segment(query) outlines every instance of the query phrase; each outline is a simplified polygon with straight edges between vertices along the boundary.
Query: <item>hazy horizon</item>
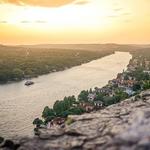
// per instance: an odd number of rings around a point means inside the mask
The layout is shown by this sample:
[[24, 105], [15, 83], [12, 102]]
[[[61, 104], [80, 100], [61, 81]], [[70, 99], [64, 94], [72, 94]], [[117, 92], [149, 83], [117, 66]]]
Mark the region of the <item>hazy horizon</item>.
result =
[[5, 46], [36, 46], [40, 45], [38, 46], [42, 45], [40, 46], [45, 45], [130, 45], [137, 46], [135, 45], [139, 46], [137, 45], [142, 46], [142, 45], [145, 46], [149, 46], [150, 45], [150, 41], [149, 43], [136, 43], [138, 44], [134, 43], [111, 43], [107, 42], [109, 43], [32, 43], [18, 44], [6, 44], [0, 43], [0, 45]]

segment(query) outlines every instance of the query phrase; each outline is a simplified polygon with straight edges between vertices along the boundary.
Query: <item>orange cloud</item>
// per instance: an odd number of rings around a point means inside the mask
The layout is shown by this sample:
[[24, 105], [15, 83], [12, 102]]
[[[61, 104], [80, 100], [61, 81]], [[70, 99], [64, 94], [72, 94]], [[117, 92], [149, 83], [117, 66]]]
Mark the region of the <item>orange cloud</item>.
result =
[[1, 3], [9, 3], [17, 5], [30, 5], [35, 6], [50, 7], [57, 7], [62, 6], [73, 2], [76, 0], [0, 0]]
[[78, 0], [74, 3], [77, 5], [84, 5], [88, 3], [90, 2], [87, 0], [79, 0], [78, 2]]

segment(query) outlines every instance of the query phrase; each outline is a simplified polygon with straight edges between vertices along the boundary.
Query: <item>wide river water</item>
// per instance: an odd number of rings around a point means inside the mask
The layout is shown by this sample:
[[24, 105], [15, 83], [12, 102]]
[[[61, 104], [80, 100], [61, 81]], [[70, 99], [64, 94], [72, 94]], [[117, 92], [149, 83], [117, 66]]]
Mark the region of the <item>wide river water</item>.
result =
[[33, 127], [32, 122], [36, 117], [40, 117], [44, 107], [47, 105], [52, 106], [56, 100], [61, 99], [65, 96], [73, 95], [77, 96], [81, 90], [88, 89], [95, 87], [101, 87], [107, 84], [108, 80], [115, 78], [118, 73], [123, 71], [128, 65], [129, 61], [132, 57], [129, 53], [125, 52], [116, 52], [116, 53], [88, 63], [77, 66], [67, 70], [53, 73], [46, 75], [41, 76], [37, 78], [31, 79], [36, 83], [33, 85], [28, 87], [24, 85], [25, 81], [15, 83], [0, 85], [0, 136], [9, 137], [16, 135], [20, 136], [29, 135], [33, 135]]

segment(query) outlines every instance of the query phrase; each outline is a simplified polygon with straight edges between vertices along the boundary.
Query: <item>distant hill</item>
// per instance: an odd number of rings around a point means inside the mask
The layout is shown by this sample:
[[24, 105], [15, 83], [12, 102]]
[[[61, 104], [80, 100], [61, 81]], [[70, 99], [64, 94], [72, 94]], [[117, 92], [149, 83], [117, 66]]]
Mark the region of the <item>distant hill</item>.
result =
[[132, 44], [132, 46], [135, 46], [141, 48], [150, 48], [150, 44]]
[[0, 45], [0, 48], [5, 48], [7, 47], [9, 49], [23, 49], [21, 48], [26, 49], [26, 48], [33, 49], [50, 49], [67, 50], [76, 50], [97, 51], [109, 50], [122, 51], [130, 51], [137, 50], [145, 48], [150, 48], [150, 44], [145, 45], [143, 44], [119, 44], [111, 43], [108, 43], [104, 44], [45, 44], [29, 45], [18, 45], [14, 46]]
[[[107, 50], [111, 49], [112, 50], [123, 50], [127, 51], [131, 49], [134, 49], [141, 48], [141, 45], [131, 45], [123, 44], [125, 45], [110, 43], [106, 43], [108, 44], [46, 44], [30, 45], [19, 45], [19, 47], [32, 48], [39, 48], [54, 49], [63, 49], [78, 50], [90, 50], [94, 51]], [[143, 48], [143, 45], [142, 46]]]

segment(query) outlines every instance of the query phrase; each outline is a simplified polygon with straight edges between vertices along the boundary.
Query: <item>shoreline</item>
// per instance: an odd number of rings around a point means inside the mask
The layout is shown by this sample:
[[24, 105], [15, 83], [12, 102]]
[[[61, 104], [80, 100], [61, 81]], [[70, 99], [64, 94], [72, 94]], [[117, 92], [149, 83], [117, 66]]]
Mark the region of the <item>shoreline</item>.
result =
[[[29, 110], [25, 116], [27, 117], [25, 117], [21, 116], [25, 119], [26, 118], [30, 121], [22, 121], [24, 122], [17, 125], [18, 129], [13, 129], [11, 123], [11, 121], [9, 126], [8, 127], [12, 128], [13, 131], [12, 136], [17, 134], [21, 136], [22, 135], [26, 135], [30, 132], [27, 131], [33, 131], [33, 127], [32, 122], [34, 118], [40, 116], [41, 113], [45, 105], [49, 105], [52, 106], [57, 99], [62, 99], [66, 96], [72, 95], [75, 94], [76, 96], [84, 89], [90, 89], [90, 87], [100, 86], [104, 86], [110, 79], [115, 78], [118, 72], [122, 72], [122, 71], [127, 65], [131, 56], [129, 53], [118, 53], [115, 55], [108, 56], [105, 58], [99, 59], [98, 61], [96, 60], [89, 64], [73, 68], [73, 69], [66, 70], [65, 72], [61, 73], [54, 73], [53, 75], [40, 77], [41, 78], [35, 80], [36, 85], [29, 87], [30, 88], [24, 86], [23, 82], [8, 86], [7, 86], [3, 88], [2, 86], [2, 91], [4, 89], [9, 91], [10, 88], [10, 95], [7, 91], [5, 96], [0, 96], [4, 99], [1, 101], [5, 101], [5, 98], [9, 100], [12, 100], [9, 105], [13, 105], [13, 103], [19, 102], [19, 105], [15, 103], [16, 107], [16, 110], [8, 111], [14, 113], [24, 112], [25, 111], [19, 109], [21, 103], [22, 106], [20, 107], [22, 107], [31, 103], [37, 106], [35, 106], [27, 108], [27, 110]], [[3, 129], [2, 128], [3, 135], [4, 135], [10, 132], [4, 130], [8, 128], [7, 127]], [[82, 71], [89, 74], [90, 75], [86, 77], [82, 76]], [[116, 66], [119, 66], [113, 69], [109, 69], [112, 64]], [[115, 58], [120, 58], [120, 56], [124, 57], [126, 59], [122, 60], [118, 60]], [[18, 121], [22, 118], [14, 119], [16, 118], [9, 116], [14, 120], [19, 120]], [[25, 125], [25, 130], [21, 131], [23, 125]], [[68, 85], [71, 81], [74, 81], [73, 82], [71, 86]], [[77, 79], [78, 79], [79, 77], [82, 78], [77, 81], [72, 80]], [[20, 88], [15, 90], [12, 90], [16, 87]], [[31, 114], [34, 109], [36, 113]], [[59, 84], [55, 88], [55, 83]], [[64, 86], [67, 84], [70, 88]], [[29, 117], [32, 115], [32, 119], [28, 118]], [[63, 82], [59, 85], [60, 80], [61, 81]], [[108, 70], [104, 68], [109, 67]], [[13, 121], [12, 123], [15, 124], [15, 122]], [[30, 125], [28, 130], [28, 125]], [[87, 80], [91, 78], [91, 80]], [[87, 83], [85, 82], [83, 81], [87, 81]], [[54, 85], [54, 89], [53, 87], [52, 85]], [[5, 108], [5, 104], [4, 107], [2, 108]], [[105, 66], [103, 64], [104, 62]], [[4, 114], [3, 111], [2, 114]], [[15, 91], [17, 90], [18, 92]], [[38, 91], [40, 92], [35, 92]], [[29, 95], [31, 94], [32, 96]], [[8, 95], [9, 97], [6, 96]], [[6, 120], [5, 118], [4, 121]], [[20, 129], [19, 131], [17, 130]]]
[[[59, 101], [59, 100], [55, 102], [53, 106], [53, 110], [47, 106], [43, 109], [42, 117], [45, 121], [45, 124], [42, 119], [36, 118], [33, 122], [33, 124], [36, 125], [35, 132], [35, 136], [38, 132], [38, 128], [43, 127], [48, 129], [54, 126], [63, 126], [61, 127], [65, 126], [66, 122], [69, 122], [70, 125], [71, 120], [68, 121], [68, 116], [71, 115], [81, 115], [85, 113], [90, 113], [99, 110], [104, 109], [109, 106], [120, 102], [126, 99], [139, 94], [141, 92], [145, 90], [144, 87], [145, 82], [144, 84], [139, 86], [141, 87], [136, 87], [139, 84], [139, 82], [136, 77], [137, 76], [132, 75], [130, 75], [138, 70], [137, 66], [137, 62], [136, 64], [132, 63], [136, 60], [135, 55], [130, 53], [132, 56], [126, 69], [122, 73], [118, 73], [116, 78], [109, 80], [107, 84], [101, 88], [95, 87], [94, 90], [92, 89], [86, 91], [84, 90], [79, 94], [77, 99], [73, 96], [65, 97], [64, 100]], [[65, 117], [62, 115], [56, 113], [54, 108], [57, 103], [64, 103], [66, 99], [71, 100], [72, 97], [75, 105], [77, 105], [73, 108], [77, 109], [81, 109], [79, 113], [75, 112], [74, 114], [70, 113], [71, 114], [68, 113]], [[54, 111], [54, 115], [50, 120], [46, 118], [50, 116], [43, 116], [45, 112], [50, 110]], [[80, 96], [81, 96], [82, 92], [87, 95], [86, 99], [85, 96], [82, 100]], [[143, 75], [147, 75], [143, 69], [140, 73], [143, 73]], [[103, 101], [105, 100], [102, 98], [106, 98], [107, 96], [107, 101]], [[138, 59], [139, 63], [142, 60]], [[150, 75], [149, 73], [149, 77], [150, 79]], [[149, 89], [150, 87], [146, 88]], [[97, 100], [98, 95], [99, 97]], [[140, 80], [143, 81], [143, 80], [144, 79]]]
[[[108, 56], [112, 55], [116, 53], [123, 53], [127, 51], [115, 51], [111, 54], [109, 54], [105, 56], [91, 60], [88, 61], [80, 64], [79, 65], [75, 65], [70, 67], [58, 70], [49, 72], [49, 73], [42, 74], [35, 77], [32, 77], [20, 80], [16, 81], [9, 81], [5, 83], [1, 83], [0, 81], [0, 86], [7, 85], [15, 83], [18, 83], [23, 81], [32, 80], [36, 79], [42, 76], [50, 75], [51, 74], [65, 71], [69, 69], [71, 69], [75, 67], [76, 67], [89, 63], [93, 61], [95, 61], [99, 59], [101, 59]], [[133, 55], [129, 52], [126, 53], [130, 53], [128, 54]]]
[[42, 75], [38, 75], [31, 77], [26, 78], [19, 80], [19, 79], [15, 81], [0, 82], [0, 86], [11, 84], [20, 82], [29, 80], [33, 80], [34, 79], [42, 76], [47, 75], [54, 73], [60, 72], [70, 69], [74, 67], [77, 67], [91, 62], [105, 57], [115, 54], [117, 52], [122, 52], [120, 51], [113, 51], [112, 53], [102, 56], [100, 56], [100, 57], [85, 61], [79, 64], [76, 64], [68, 67], [68, 66], [63, 68], [59, 68], [55, 70], [56, 69], [51, 70], [50, 72], [41, 74]]
[[[104, 107], [103, 108], [102, 103], [99, 104], [101, 105], [95, 106], [98, 108], [91, 108], [91, 110], [87, 110], [86, 113], [90, 113], [96, 111], [100, 109], [104, 109], [108, 106]], [[100, 88], [98, 89], [102, 89], [108, 86], [109, 82], [114, 80], [118, 78], [117, 77], [114, 79], [108, 80], [108, 83]], [[133, 55], [129, 52], [127, 53], [131, 54], [132, 57], [129, 61], [129, 63], [124, 70], [126, 71], [130, 68], [127, 67], [130, 65], [130, 61], [133, 59]], [[122, 53], [124, 52], [121, 51], [116, 51], [113, 53], [119, 53], [117, 52]], [[63, 123], [68, 120], [66, 119], [68, 118], [64, 118], [63, 117], [64, 121]], [[122, 73], [118, 73], [117, 75], [118, 77], [118, 74], [122, 74], [124, 71]], [[59, 118], [58, 121], [60, 119], [61, 121], [61, 118], [57, 117]], [[52, 125], [48, 125], [49, 127], [48, 128]], [[108, 54], [106, 57], [109, 56]], [[92, 89], [93, 88], [89, 89], [92, 90]], [[97, 88], [96, 86], [95, 88]], [[111, 53], [111, 55], [112, 55], [112, 54]], [[94, 61], [94, 60], [93, 59], [93, 61]], [[84, 90], [83, 89], [83, 91], [84, 91]], [[133, 95], [132, 94], [132, 96], [133, 96]], [[130, 95], [130, 97], [131, 97], [131, 96]], [[97, 104], [96, 103], [96, 105], [97, 105]], [[86, 108], [85, 107], [85, 109], [86, 109]], [[34, 124], [34, 123], [33, 122], [33, 124]], [[35, 124], [36, 124], [36, 123], [35, 122]], [[35, 127], [35, 129], [36, 129], [36, 128]]]

